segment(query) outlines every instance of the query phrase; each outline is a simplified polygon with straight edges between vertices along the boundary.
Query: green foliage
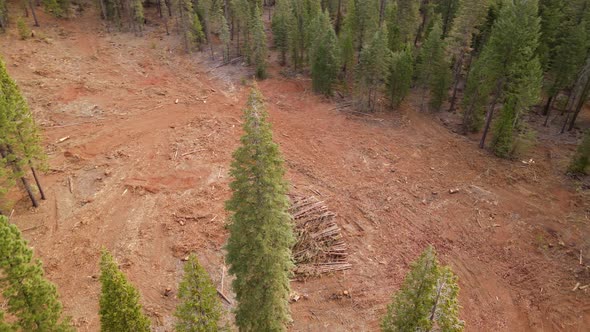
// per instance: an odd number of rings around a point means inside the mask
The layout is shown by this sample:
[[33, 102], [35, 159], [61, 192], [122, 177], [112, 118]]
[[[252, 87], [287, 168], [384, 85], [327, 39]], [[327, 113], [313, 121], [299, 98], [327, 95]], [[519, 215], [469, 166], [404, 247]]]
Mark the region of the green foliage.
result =
[[473, 133], [477, 132], [483, 127], [484, 121], [484, 117], [488, 103], [489, 96], [493, 90], [494, 82], [487, 79], [485, 70], [486, 62], [476, 62], [472, 67], [467, 80], [466, 88], [464, 92], [462, 103], [463, 107], [463, 118], [462, 127], [464, 133]]
[[[0, 165], [3, 169], [0, 173], [0, 186], [13, 184], [15, 180], [23, 176], [22, 168], [28, 165], [43, 169], [46, 165], [45, 158], [46, 158], [41, 145], [41, 139], [38, 130], [28, 106], [28, 105], [16, 83], [7, 73], [5, 64], [0, 59], [0, 153]], [[9, 187], [0, 188], [0, 193], [8, 189]], [[5, 158], [1, 157], [3, 153], [7, 156]], [[6, 170], [7, 166], [10, 170]]]
[[287, 22], [288, 32], [287, 37], [289, 45], [289, 49], [291, 54], [292, 63], [295, 69], [301, 69], [307, 62], [307, 57], [312, 43], [312, 39], [314, 38], [311, 27], [312, 23], [321, 12], [319, 2], [312, 0], [288, 0], [290, 3], [291, 14]]
[[412, 265], [399, 292], [394, 296], [393, 301], [388, 307], [387, 313], [381, 323], [381, 331], [385, 332], [426, 331], [438, 330], [448, 332], [458, 332], [463, 330], [464, 324], [459, 318], [458, 289], [457, 278], [449, 267], [439, 266], [434, 249], [430, 245]]
[[397, 6], [395, 2], [387, 4], [385, 21], [388, 32], [388, 47], [392, 52], [396, 52], [402, 49], [403, 47], [401, 40], [399, 24], [397, 19], [398, 15], [397, 10]]
[[31, 30], [28, 26], [25, 21], [22, 17], [19, 17], [17, 21], [17, 29], [21, 40], [25, 40], [31, 37]]
[[397, 107], [409, 93], [411, 86], [413, 74], [414, 63], [411, 48], [409, 45], [404, 50], [393, 53], [391, 63], [389, 67], [389, 75], [387, 81], [387, 88], [388, 96], [390, 100], [392, 109], [393, 108]]
[[399, 41], [400, 45], [405, 45], [409, 43], [413, 44], [417, 31], [418, 27], [420, 23], [420, 15], [419, 10], [421, 1], [411, 0], [397, 0], [397, 14], [395, 22], [397, 22], [397, 26], [399, 30]]
[[315, 25], [315, 39], [312, 48], [310, 57], [311, 61], [311, 65], [312, 87], [315, 92], [330, 96], [332, 93], [332, 87], [337, 78], [339, 67], [339, 56], [338, 41], [331, 24], [328, 12], [325, 12], [319, 16]]
[[442, 29], [440, 16], [436, 15], [434, 20], [433, 27], [422, 47], [419, 54], [417, 68], [418, 82], [424, 89], [428, 88], [431, 94], [430, 103], [431, 108], [438, 111], [444, 101], [447, 97], [449, 87], [451, 79], [450, 66], [446, 60], [445, 51], [445, 44], [442, 38]]
[[118, 332], [125, 331], [150, 332], [150, 321], [142, 312], [142, 307], [139, 301], [139, 293], [127, 280], [125, 276], [119, 269], [111, 254], [107, 250], [103, 249], [101, 253], [100, 267], [101, 271], [100, 279], [101, 285], [100, 307], [99, 311], [101, 327], [101, 332]]
[[285, 171], [278, 147], [272, 140], [272, 135], [261, 93], [254, 87], [249, 97], [247, 107], [244, 112], [244, 134], [241, 139], [242, 144], [234, 153], [230, 173], [233, 178], [230, 187], [233, 193], [231, 199], [226, 202], [226, 209], [231, 213], [229, 229], [230, 234], [226, 248], [227, 252], [226, 260], [230, 265], [229, 272], [235, 276], [233, 286], [238, 304], [235, 313], [236, 324], [241, 331], [286, 331], [285, 325], [290, 319], [288, 300], [290, 291], [289, 278], [293, 266], [291, 248], [294, 243], [291, 218], [287, 211], [289, 204], [287, 196], [288, 186], [283, 178]]
[[266, 68], [267, 66], [267, 57], [268, 53], [266, 36], [261, 12], [259, 7], [256, 6], [251, 20], [250, 27], [252, 35], [252, 40], [250, 52], [250, 56], [255, 67], [256, 75], [257, 78], [262, 79], [266, 78], [267, 74]]
[[286, 64], [286, 60], [287, 54], [289, 50], [289, 38], [290, 24], [292, 20], [292, 11], [289, 0], [278, 0], [272, 19], [272, 28], [274, 43], [275, 47], [279, 50], [280, 54], [281, 64], [284, 65]]
[[18, 329], [24, 331], [38, 331], [69, 332], [74, 330], [69, 324], [69, 319], [62, 317], [62, 306], [58, 299], [58, 295], [55, 286], [44, 278], [41, 262], [33, 259], [33, 254], [17, 227], [9, 223], [6, 217], [0, 215], [0, 266], [0, 287], [3, 299], [7, 301], [7, 312], [17, 319], [12, 323]]
[[58, 1], [56, 0], [42, 0], [43, 7], [44, 7], [46, 11], [50, 13], [54, 16], [57, 17], [61, 17], [63, 13], [60, 5]]
[[554, 58], [554, 50], [558, 43], [558, 35], [561, 30], [561, 26], [566, 19], [564, 10], [565, 6], [565, 0], [540, 0], [539, 3], [540, 29], [540, 34], [538, 52], [540, 61], [544, 70], [548, 70], [552, 58]]
[[[451, 29], [454, 20], [460, 5], [461, 0], [441, 0], [436, 3], [435, 12], [441, 15], [442, 21], [442, 31], [443, 37], [446, 37]], [[478, 1], [470, 1], [473, 2], [480, 2]], [[465, 2], [471, 2], [469, 1], [462, 1]]]
[[1, 32], [5, 31], [8, 25], [8, 11], [7, 7], [6, 0], [0, 0], [0, 32]]
[[106, 12], [105, 15], [105, 19], [114, 22], [118, 26], [120, 25], [122, 17], [121, 18], [122, 6], [121, 0], [104, 0], [105, 8]]
[[132, 4], [132, 10], [134, 26], [135, 27], [136, 27], [141, 33], [144, 22], [144, 14], [143, 1], [141, 0], [133, 0], [131, 6]]
[[362, 51], [360, 55], [359, 62], [356, 68], [355, 105], [360, 111], [375, 111], [377, 108], [377, 96], [379, 92], [379, 88], [383, 85], [388, 73], [391, 60], [391, 52], [387, 46], [387, 31], [383, 28], [376, 32], [371, 41]]
[[190, 41], [191, 45], [201, 48], [201, 45], [204, 43], [205, 39], [205, 35], [202, 28], [201, 21], [196, 13], [192, 13], [191, 17], [192, 17], [191, 27], [190, 28], [188, 38], [190, 38]]
[[568, 172], [571, 174], [590, 174], [590, 130], [587, 130], [572, 159], [568, 168]]
[[[488, 109], [491, 114], [495, 105], [503, 105], [498, 122], [494, 127], [494, 138], [491, 145], [494, 153], [500, 156], [508, 156], [513, 150], [513, 132], [517, 125], [522, 114], [539, 99], [542, 77], [541, 67], [536, 52], [538, 46], [539, 26], [536, 1], [524, 0], [517, 0], [503, 4], [498, 17], [495, 21], [488, 40], [480, 56], [475, 63], [469, 78], [466, 90], [464, 104], [469, 107], [464, 108], [465, 112], [476, 112], [488, 103], [488, 95], [493, 97]], [[478, 116], [468, 114], [466, 118], [473, 119], [465, 126], [473, 128], [478, 121], [474, 121]]]
[[15, 328], [12, 324], [5, 322], [4, 317], [4, 311], [3, 313], [0, 309], [0, 332], [15, 332], [16, 330], [16, 326]]
[[221, 22], [220, 39], [222, 43], [223, 47], [223, 57], [224, 61], [229, 61], [230, 57], [230, 47], [231, 39], [229, 27], [228, 23], [225, 17], [226, 16], [221, 15]]
[[344, 23], [344, 28], [349, 34], [350, 32], [353, 42], [353, 47], [360, 53], [368, 39], [374, 35], [377, 29], [378, 21], [378, 8], [376, 0], [349, 0], [347, 6], [347, 14]]
[[178, 319], [176, 326], [176, 332], [215, 332], [219, 330], [218, 326], [221, 315], [221, 307], [217, 297], [216, 290], [211, 281], [206, 271], [199, 263], [196, 255], [191, 254], [184, 267], [184, 275], [183, 279], [179, 285], [178, 296], [180, 302], [177, 307], [175, 315]]

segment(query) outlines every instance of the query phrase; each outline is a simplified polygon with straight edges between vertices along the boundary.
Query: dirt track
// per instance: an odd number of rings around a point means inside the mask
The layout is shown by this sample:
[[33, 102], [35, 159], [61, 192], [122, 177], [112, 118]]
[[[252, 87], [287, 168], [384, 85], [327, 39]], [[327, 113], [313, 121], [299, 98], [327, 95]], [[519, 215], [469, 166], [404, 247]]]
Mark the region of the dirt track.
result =
[[[275, 136], [285, 156], [289, 180], [296, 192], [318, 195], [335, 212], [349, 244], [353, 270], [291, 286], [304, 298], [293, 305], [293, 331], [375, 331], [392, 293], [399, 287], [409, 266], [428, 243], [435, 245], [444, 263], [451, 265], [460, 278], [462, 313], [468, 331], [582, 331], [590, 325], [590, 291], [571, 291], [576, 283], [590, 284], [589, 196], [575, 191], [573, 183], [560, 175], [570, 151], [550, 144], [533, 152], [534, 165], [498, 160], [477, 149], [474, 141], [452, 133], [430, 115], [416, 113], [411, 99], [399, 113], [360, 117], [333, 110], [335, 105], [311, 94], [309, 80], [282, 78], [275, 67], [271, 78], [259, 83], [268, 105]], [[57, 284], [67, 311], [81, 331], [98, 331], [98, 259], [101, 246], [111, 249], [140, 293], [158, 331], [170, 331], [175, 297], [162, 295], [168, 286], [175, 292], [184, 256], [194, 250], [219, 286], [224, 257], [221, 249], [226, 239], [224, 201], [229, 197], [227, 169], [241, 133], [240, 115], [248, 90], [239, 83], [248, 70], [238, 67], [213, 68], [207, 61], [182, 55], [175, 36], [167, 37], [160, 28], [148, 27], [145, 39], [126, 34], [109, 34], [92, 15], [59, 24], [41, 14], [45, 40], [18, 41], [15, 30], [0, 36], [0, 53], [27, 97], [44, 132], [51, 170], [45, 178], [49, 200], [34, 212], [23, 197], [18, 197], [13, 220], [23, 231], [43, 261], [49, 278]], [[583, 266], [579, 265], [579, 250], [587, 254]], [[348, 289], [350, 298], [338, 295]], [[225, 290], [231, 286], [226, 277]]]

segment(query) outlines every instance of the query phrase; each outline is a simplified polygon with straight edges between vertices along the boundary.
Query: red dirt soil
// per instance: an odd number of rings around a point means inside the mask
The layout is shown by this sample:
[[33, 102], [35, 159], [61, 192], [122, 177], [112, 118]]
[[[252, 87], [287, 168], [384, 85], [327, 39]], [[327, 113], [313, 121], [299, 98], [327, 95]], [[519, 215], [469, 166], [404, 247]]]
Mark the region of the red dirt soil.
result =
[[[292, 305], [293, 319], [292, 331], [375, 331], [393, 293], [399, 288], [410, 264], [429, 243], [435, 246], [443, 263], [450, 265], [460, 278], [462, 313], [468, 331], [587, 331], [590, 321], [590, 289], [572, 290], [576, 284], [590, 285], [590, 200], [574, 181], [561, 175], [575, 146], [544, 141], [529, 155], [536, 163], [500, 160], [477, 148], [476, 140], [456, 135], [432, 115], [419, 113], [411, 99], [397, 113], [359, 116], [334, 110], [335, 104], [312, 94], [308, 79], [280, 77], [279, 68], [272, 68], [271, 78], [258, 83], [267, 101], [275, 139], [281, 146], [294, 192], [319, 196], [337, 215], [351, 253], [352, 270], [291, 285], [303, 298]], [[241, 112], [249, 89], [239, 83], [249, 69], [238, 66], [214, 67], [205, 55], [185, 56], [175, 36], [166, 36], [162, 27], [149, 26], [142, 39], [126, 33], [109, 33], [92, 11], [80, 17], [60, 22], [39, 13], [42, 25], [34, 39], [19, 41], [14, 28], [0, 37], [0, 53], [28, 99], [43, 132], [51, 170], [44, 178], [48, 199], [35, 211], [18, 192], [12, 221], [18, 225], [44, 263], [48, 278], [57, 284], [65, 309], [80, 331], [98, 331], [98, 262], [101, 246], [113, 251], [128, 278], [138, 287], [156, 331], [172, 331], [176, 288], [182, 272], [182, 258], [194, 251], [219, 287], [223, 268], [223, 246], [226, 239], [224, 201], [230, 196], [228, 168], [241, 134]], [[230, 281], [226, 276], [223, 288], [231, 298]], [[172, 295], [164, 296], [166, 287], [172, 288]]]

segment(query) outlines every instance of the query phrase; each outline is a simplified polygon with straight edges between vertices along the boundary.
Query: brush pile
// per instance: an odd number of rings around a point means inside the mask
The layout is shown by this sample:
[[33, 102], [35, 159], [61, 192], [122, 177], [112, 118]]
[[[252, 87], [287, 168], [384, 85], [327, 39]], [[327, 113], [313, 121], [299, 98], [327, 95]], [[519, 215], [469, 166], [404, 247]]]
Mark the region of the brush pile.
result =
[[295, 225], [296, 244], [293, 248], [293, 254], [296, 266], [295, 273], [299, 278], [304, 278], [318, 276], [322, 274], [350, 269], [351, 265], [348, 261], [347, 247], [341, 235], [341, 230], [335, 222], [335, 213], [329, 211], [322, 201], [320, 201], [314, 196], [307, 197], [291, 195], [291, 206], [288, 212], [292, 215]]

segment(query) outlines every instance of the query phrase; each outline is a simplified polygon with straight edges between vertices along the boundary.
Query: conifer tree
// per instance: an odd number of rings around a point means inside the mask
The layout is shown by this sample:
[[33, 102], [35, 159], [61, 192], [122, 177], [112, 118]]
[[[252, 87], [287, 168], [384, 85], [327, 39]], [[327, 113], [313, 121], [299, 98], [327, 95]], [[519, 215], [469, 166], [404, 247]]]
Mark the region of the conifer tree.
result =
[[100, 307], [99, 311], [101, 327], [101, 332], [116, 332], [125, 331], [150, 332], [150, 321], [142, 312], [142, 307], [139, 301], [139, 293], [127, 280], [125, 276], [119, 269], [111, 254], [107, 250], [103, 249], [101, 255], [100, 265], [101, 273], [100, 277], [101, 285]]
[[0, 0], [0, 32], [1, 32], [5, 31], [8, 25], [8, 11], [7, 7], [6, 0]]
[[471, 63], [472, 55], [472, 47], [473, 37], [477, 32], [480, 25], [484, 22], [489, 4], [490, 0], [461, 0], [459, 4], [456, 17], [449, 33], [449, 47], [448, 49], [453, 61], [453, 80], [449, 111], [453, 112], [455, 109], [459, 85], [462, 79], [462, 74], [464, 70], [468, 70]]
[[58, 299], [56, 287], [44, 278], [41, 261], [33, 259], [33, 254], [17, 227], [10, 224], [5, 216], [0, 216], [0, 266], [0, 287], [3, 299], [7, 301], [7, 312], [16, 318], [13, 324], [18, 330], [25, 331], [73, 332], [74, 330], [69, 324], [69, 318], [62, 316], [62, 306]]
[[[537, 13], [537, 2], [533, 0], [516, 0], [504, 4], [497, 19], [494, 23], [489, 39], [484, 48], [474, 67], [477, 71], [473, 79], [469, 78], [466, 97], [476, 101], [491, 94], [492, 98], [488, 105], [483, 134], [479, 147], [484, 148], [486, 137], [492, 121], [496, 105], [502, 104], [504, 109], [500, 113], [502, 118], [494, 127], [495, 137], [492, 143], [492, 148], [497, 155], [506, 156], [506, 152], [512, 151], [505, 145], [512, 141], [511, 137], [522, 113], [537, 101], [540, 93], [541, 81], [541, 67], [535, 52], [538, 46], [539, 24]], [[478, 98], [471, 98], [467, 92]]]
[[573, 157], [568, 168], [568, 172], [571, 174], [577, 174], [586, 175], [590, 173], [590, 130], [587, 130], [582, 140], [582, 141], [578, 147], [576, 152]]
[[144, 19], [144, 14], [143, 1], [141, 0], [132, 0], [132, 4], [133, 25], [133, 29], [134, 29], [136, 33], [141, 33], [143, 29]]
[[235, 276], [233, 286], [238, 304], [235, 313], [236, 324], [241, 331], [286, 331], [285, 325], [290, 319], [288, 300], [290, 291], [289, 278], [293, 266], [291, 248], [294, 243], [291, 218], [287, 211], [289, 204], [287, 197], [288, 186], [283, 178], [285, 172], [282, 159], [277, 144], [273, 143], [271, 130], [261, 93], [254, 87], [249, 97], [244, 116], [244, 134], [241, 139], [242, 144], [234, 153], [230, 173], [233, 178], [230, 187], [233, 193], [231, 198], [226, 204], [226, 209], [231, 213], [229, 229], [230, 234], [226, 248], [227, 252], [226, 260], [230, 265], [229, 272]]
[[368, 39], [374, 35], [378, 26], [378, 7], [375, 0], [349, 0], [347, 7], [347, 13], [344, 24], [348, 33], [350, 33], [353, 40], [354, 46], [359, 55], [366, 43]]
[[408, 43], [413, 43], [420, 23], [420, 15], [419, 11], [420, 7], [420, 1], [412, 0], [398, 0], [396, 8], [397, 12], [396, 20], [399, 31], [399, 41], [400, 45], [405, 45]]
[[250, 27], [252, 34], [252, 40], [250, 53], [253, 64], [254, 64], [257, 78], [262, 79], [266, 78], [267, 74], [266, 68], [267, 66], [267, 56], [268, 52], [267, 45], [267, 41], [261, 12], [257, 4], [254, 10]]
[[19, 17], [17, 20], [17, 29], [21, 40], [25, 40], [31, 37], [31, 30], [28, 26], [24, 19], [25, 18]]
[[38, 207], [38, 203], [35, 197], [32, 189], [28, 181], [25, 177], [24, 167], [31, 167], [39, 191], [43, 200], [45, 197], [39, 179], [35, 170], [36, 167], [45, 168], [45, 156], [41, 147], [41, 139], [38, 130], [26, 101], [22, 95], [16, 83], [8, 74], [4, 64], [0, 59], [0, 159], [2, 159], [4, 165], [10, 167], [13, 180], [20, 179], [34, 207]]
[[175, 315], [178, 320], [176, 327], [176, 332], [214, 332], [218, 331], [218, 326], [221, 315], [221, 307], [217, 297], [216, 290], [211, 281], [209, 276], [203, 267], [199, 263], [196, 255], [191, 254], [184, 267], [184, 276], [179, 286], [178, 295], [180, 302], [177, 307]]
[[551, 58], [553, 58], [554, 50], [557, 44], [558, 34], [560, 33], [562, 24], [566, 19], [564, 10], [565, 8], [565, 0], [540, 0], [539, 3], [540, 29], [539, 46], [537, 51], [539, 55], [539, 59], [543, 69], [547, 71], [550, 66]]
[[387, 30], [382, 28], [375, 33], [367, 47], [362, 50], [356, 70], [355, 103], [357, 108], [362, 111], [375, 111], [377, 108], [377, 99], [379, 91], [383, 84], [386, 78], [391, 60], [391, 52], [387, 46]]
[[274, 43], [275, 47], [280, 51], [280, 61], [281, 65], [285, 65], [288, 51], [289, 51], [289, 36], [290, 26], [293, 19], [289, 0], [279, 0], [272, 18], [272, 28]]
[[393, 302], [388, 307], [387, 313], [381, 323], [381, 331], [385, 332], [422, 331], [431, 331], [434, 329], [447, 332], [458, 332], [463, 330], [464, 323], [458, 317], [459, 306], [457, 298], [458, 294], [457, 278], [448, 267], [440, 267], [434, 250], [430, 245], [422, 254], [417, 261], [413, 263], [400, 290], [394, 297]]
[[401, 51], [393, 53], [391, 63], [389, 67], [389, 75], [387, 81], [387, 89], [392, 109], [398, 106], [408, 94], [410, 90], [413, 76], [413, 71], [414, 63], [411, 48], [409, 45]]
[[397, 17], [398, 17], [397, 8], [396, 2], [392, 2], [387, 5], [385, 22], [388, 32], [388, 46], [391, 51], [394, 52], [400, 51], [403, 47], [401, 40], [399, 23]]
[[314, 91], [329, 96], [332, 94], [332, 87], [337, 78], [339, 67], [339, 54], [337, 37], [330, 22], [329, 13], [326, 11], [318, 17], [315, 35], [316, 36], [311, 53], [311, 68], [312, 86]]
[[444, 39], [447, 36], [452, 27], [453, 22], [457, 13], [461, 0], [439, 0], [436, 4], [435, 12], [441, 15], [442, 21], [442, 33]]
[[418, 83], [424, 90], [422, 98], [422, 104], [421, 108], [424, 109], [424, 103], [427, 89], [430, 89], [430, 105], [433, 110], [439, 110], [447, 95], [450, 82], [450, 69], [445, 54], [445, 44], [442, 38], [442, 29], [440, 16], [436, 15], [434, 20], [433, 27], [420, 51], [417, 67]]
[[228, 23], [224, 15], [221, 15], [221, 22], [220, 39], [222, 43], [223, 49], [223, 58], [224, 62], [228, 62], [230, 58], [230, 47], [231, 39], [229, 27]]

